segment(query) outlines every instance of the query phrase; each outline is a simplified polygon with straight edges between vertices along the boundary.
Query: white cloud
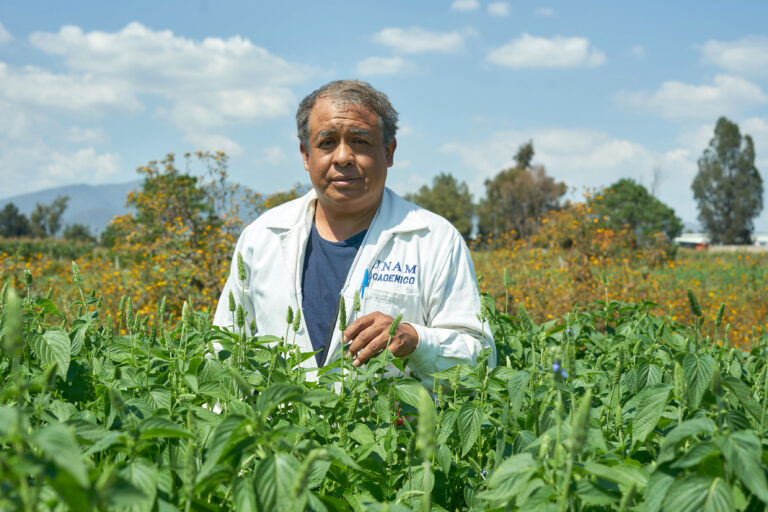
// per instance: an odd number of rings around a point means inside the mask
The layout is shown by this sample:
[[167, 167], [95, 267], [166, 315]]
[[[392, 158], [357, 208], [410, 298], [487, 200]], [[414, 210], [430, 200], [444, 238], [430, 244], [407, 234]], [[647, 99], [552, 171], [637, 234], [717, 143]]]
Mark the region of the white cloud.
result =
[[698, 47], [704, 61], [734, 72], [746, 74], [765, 74], [768, 67], [768, 37], [762, 36], [750, 36], [734, 41], [724, 41], [710, 40]]
[[249, 39], [236, 36], [228, 39], [210, 38], [197, 41], [174, 35], [170, 30], [155, 31], [137, 22], [132, 22], [118, 32], [93, 31], [86, 34], [78, 26], [63, 26], [58, 33], [34, 32], [29, 38], [31, 44], [46, 53], [63, 56], [67, 65], [73, 69], [123, 78], [142, 86], [146, 90], [164, 91], [170, 84], [175, 90], [226, 89], [241, 86], [245, 83], [263, 85], [285, 85], [303, 80], [308, 70], [302, 66], [292, 64], [251, 43]]
[[658, 166], [665, 177], [660, 190], [661, 199], [677, 210], [678, 214], [689, 220], [695, 219], [695, 205], [689, 190], [696, 168], [695, 160], [698, 156], [683, 148], [676, 148], [666, 152], [654, 152], [637, 143], [624, 139], [613, 137], [603, 132], [587, 129], [580, 130], [552, 128], [543, 128], [526, 132], [520, 131], [500, 131], [492, 133], [484, 142], [458, 143], [454, 142], [443, 145], [440, 151], [458, 155], [463, 164], [475, 174], [475, 180], [468, 182], [476, 198], [485, 195], [484, 180], [493, 176], [501, 170], [514, 164], [512, 157], [520, 146], [529, 140], [533, 140], [535, 151], [534, 164], [544, 165], [548, 174], [560, 181], [564, 181], [572, 191], [569, 197], [574, 200], [579, 200], [586, 189], [595, 189], [609, 185], [624, 177], [631, 178], [649, 187], [653, 169]]
[[489, 14], [493, 16], [497, 16], [502, 17], [508, 16], [510, 12], [510, 4], [507, 2], [493, 2], [488, 5], [487, 9]]
[[108, 138], [106, 133], [101, 127], [93, 128], [85, 128], [78, 126], [72, 126], [67, 131], [66, 139], [70, 142], [80, 144], [102, 144], [106, 142]]
[[236, 157], [242, 155], [243, 149], [238, 143], [227, 137], [222, 135], [201, 133], [188, 133], [185, 137], [185, 141], [195, 145], [194, 151], [222, 151], [231, 157]]
[[451, 5], [451, 10], [462, 11], [467, 11], [476, 10], [480, 5], [478, 0], [454, 0]]
[[636, 45], [632, 47], [631, 52], [633, 56], [640, 58], [644, 58], [646, 55], [646, 50], [644, 46], [640, 45]]
[[142, 107], [131, 88], [123, 82], [107, 79], [91, 74], [57, 74], [32, 66], [16, 69], [0, 61], [0, 96], [18, 104], [23, 104], [72, 112], [95, 113], [105, 108], [116, 109], [137, 110]]
[[556, 36], [550, 39], [531, 36], [525, 32], [521, 37], [491, 51], [487, 56], [487, 60], [498, 65], [513, 68], [549, 68], [572, 67], [593, 67], [601, 65], [605, 60], [605, 54], [591, 46], [588, 39], [579, 37], [567, 37]]
[[81, 181], [85, 183], [102, 183], [111, 179], [119, 174], [117, 155], [113, 153], [97, 154], [95, 148], [85, 148], [72, 153], [61, 153], [55, 152], [51, 155], [50, 162], [42, 168], [42, 179], [54, 184], [60, 184], [64, 182], [70, 182]]
[[[124, 105], [136, 105], [138, 97], [148, 95], [158, 97], [171, 105], [164, 104], [155, 111], [166, 116], [185, 132], [206, 131], [231, 122], [256, 121], [278, 117], [290, 112], [295, 102], [293, 95], [286, 86], [305, 80], [313, 71], [306, 66], [290, 63], [253, 44], [250, 40], [236, 36], [228, 39], [206, 38], [200, 41], [177, 36], [168, 30], [156, 31], [135, 22], [116, 32], [93, 31], [86, 34], [77, 26], [65, 26], [57, 33], [34, 32], [28, 39], [33, 46], [49, 54], [62, 56], [66, 65], [76, 75], [70, 80], [83, 82], [94, 81], [105, 83], [114, 90], [111, 97], [106, 89], [95, 95], [81, 93], [81, 101], [93, 103], [105, 95], [109, 101], [122, 91], [129, 101], [119, 102]], [[69, 102], [73, 109], [79, 108], [78, 102]]]
[[646, 110], [666, 118], [716, 118], [722, 115], [732, 115], [750, 107], [767, 102], [768, 98], [757, 85], [740, 77], [725, 75], [717, 75], [711, 85], [693, 85], [675, 81], [664, 82], [659, 89], [653, 92], [620, 93], [615, 97], [618, 102]]
[[387, 46], [400, 53], [412, 54], [426, 52], [456, 53], [464, 48], [464, 36], [458, 32], [441, 33], [428, 31], [418, 26], [414, 26], [405, 29], [399, 28], [387, 28], [374, 35], [373, 40], [378, 43]]
[[538, 16], [548, 17], [553, 16], [556, 14], [555, 10], [552, 8], [547, 7], [543, 8], [538, 8], [534, 10], [534, 14]]
[[411, 62], [407, 61], [401, 57], [397, 56], [393, 57], [369, 57], [357, 63], [357, 73], [363, 75], [389, 75], [410, 72], [415, 70], [415, 66]]
[[396, 162], [396, 167], [393, 167], [388, 176], [387, 186], [400, 195], [405, 195], [411, 193], [416, 193], [423, 186], [429, 184], [422, 174], [414, 173], [409, 175], [403, 179], [392, 179], [395, 178], [401, 178], [401, 176], [392, 172], [392, 170], [397, 171], [410, 167], [410, 162], [405, 162], [409, 165], [398, 165]]
[[13, 38], [12, 36], [7, 30], [1, 22], [0, 23], [0, 44], [2, 44], [10, 42]]
[[32, 122], [31, 115], [22, 108], [15, 102], [3, 100], [0, 93], [0, 140], [7, 140], [19, 138], [27, 134], [31, 128]]

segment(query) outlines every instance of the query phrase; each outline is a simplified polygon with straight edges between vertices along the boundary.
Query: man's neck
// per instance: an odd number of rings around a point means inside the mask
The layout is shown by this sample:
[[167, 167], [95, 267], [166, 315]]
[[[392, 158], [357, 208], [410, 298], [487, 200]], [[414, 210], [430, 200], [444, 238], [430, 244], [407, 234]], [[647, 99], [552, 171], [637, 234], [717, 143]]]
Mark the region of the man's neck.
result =
[[374, 207], [367, 211], [351, 213], [343, 213], [324, 208], [320, 201], [317, 200], [315, 214], [315, 227], [322, 238], [329, 241], [343, 241], [366, 229], [368, 229], [378, 209], [380, 202]]

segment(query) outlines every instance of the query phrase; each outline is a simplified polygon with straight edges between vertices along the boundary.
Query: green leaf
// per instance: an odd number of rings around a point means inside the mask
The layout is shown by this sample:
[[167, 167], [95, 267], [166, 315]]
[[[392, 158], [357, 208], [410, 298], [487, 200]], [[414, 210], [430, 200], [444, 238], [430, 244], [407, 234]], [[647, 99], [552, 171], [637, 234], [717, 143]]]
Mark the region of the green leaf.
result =
[[35, 432], [32, 436], [32, 442], [41, 449], [45, 456], [53, 460], [59, 469], [70, 474], [81, 487], [87, 488], [89, 484], [86, 467], [81, 452], [73, 434], [64, 424], [54, 424]]
[[688, 452], [673, 462], [670, 466], [672, 468], [680, 468], [680, 469], [698, 465], [705, 458], [719, 455], [721, 451], [718, 445], [713, 442], [704, 442], [702, 443], [694, 444]]
[[125, 467], [120, 470], [119, 475], [127, 480], [145, 495], [140, 504], [135, 504], [131, 509], [149, 512], [152, 510], [157, 492], [157, 483], [158, 479], [157, 468], [143, 459], [137, 459]]
[[668, 398], [672, 386], [664, 384], [658, 384], [645, 387], [638, 395], [638, 402], [632, 425], [632, 444], [644, 442], [648, 435], [655, 427], [660, 419]]
[[350, 437], [354, 440], [361, 445], [366, 445], [374, 443], [375, 439], [373, 433], [368, 426], [363, 423], [356, 423], [353, 429], [350, 433]]
[[731, 434], [729, 437], [721, 440], [721, 449], [730, 468], [750, 491], [762, 501], [768, 504], [768, 486], [761, 461], [762, 449], [761, 442], [753, 431], [743, 430]]
[[583, 466], [584, 470], [593, 475], [608, 481], [613, 482], [625, 489], [629, 489], [633, 487], [638, 490], [642, 490], [647, 486], [648, 478], [647, 474], [640, 468], [626, 464], [621, 464], [609, 466], [593, 462], [586, 462]]
[[466, 402], [461, 408], [458, 413], [457, 420], [461, 442], [462, 451], [461, 456], [466, 455], [478, 439], [480, 433], [481, 419], [481, 412], [479, 406], [473, 402]]
[[294, 457], [287, 453], [274, 453], [261, 461], [254, 471], [256, 486], [257, 509], [264, 511], [278, 511], [287, 510], [294, 504], [288, 502], [301, 463]]
[[715, 363], [714, 359], [708, 355], [699, 355], [690, 353], [685, 356], [682, 363], [686, 386], [686, 395], [690, 409], [697, 409], [704, 393], [711, 386], [712, 378], [714, 373]]
[[262, 419], [266, 419], [279, 404], [300, 398], [302, 394], [302, 388], [293, 384], [285, 383], [276, 383], [271, 385], [260, 394], [256, 403], [256, 408], [261, 415]]
[[733, 501], [733, 494], [731, 488], [723, 479], [718, 477], [714, 478], [698, 475], [692, 475], [676, 481], [669, 489], [664, 501], [664, 510], [679, 512], [730, 512], [734, 510]]
[[71, 356], [71, 342], [69, 336], [63, 329], [57, 328], [51, 328], [44, 333], [33, 338], [32, 347], [44, 366], [47, 366], [55, 363], [57, 366], [56, 371], [65, 381], [69, 367]]
[[681, 441], [691, 436], [702, 434], [710, 435], [714, 432], [715, 424], [710, 418], [703, 417], [684, 421], [670, 431], [661, 439], [660, 448], [660, 454], [657, 460], [658, 464], [671, 460], [675, 458], [677, 444]]
[[166, 389], [154, 389], [149, 392], [148, 397], [150, 401], [154, 406], [155, 409], [166, 409], [170, 412], [171, 406], [171, 395], [170, 390]]
[[42, 297], [35, 300], [35, 305], [41, 308], [41, 312], [45, 315], [55, 315], [61, 318], [65, 318], [61, 313], [57, 307], [51, 300], [47, 298]]
[[723, 385], [729, 389], [747, 411], [758, 421], [760, 421], [762, 414], [762, 408], [751, 395], [750, 388], [742, 381], [729, 375], [723, 377], [722, 381]]
[[436, 455], [436, 458], [439, 465], [446, 477], [449, 476], [452, 463], [452, 459], [450, 450], [447, 446], [443, 444], [438, 447]]
[[145, 420], [139, 425], [140, 439], [169, 438], [185, 438], [194, 439], [196, 436], [186, 431], [182, 426], [177, 424], [169, 419], [161, 417], [150, 417]]
[[256, 512], [259, 510], [256, 504], [256, 497], [254, 487], [254, 482], [252, 477], [244, 476], [240, 476], [233, 481], [232, 492], [233, 511], [234, 510], [245, 512]]
[[648, 480], [648, 485], [645, 494], [646, 498], [644, 504], [643, 512], [660, 512], [665, 497], [668, 491], [675, 481], [675, 474], [668, 473], [665, 469], [661, 469], [657, 468], [650, 476]]
[[395, 382], [395, 388], [398, 398], [403, 402], [416, 408], [419, 406], [420, 389], [424, 389], [422, 385], [413, 379], [403, 379]]
[[523, 370], [515, 373], [507, 382], [507, 386], [511, 408], [516, 413], [520, 413], [528, 384], [530, 379], [530, 375], [527, 371]]
[[240, 416], [232, 415], [224, 418], [214, 430], [209, 439], [210, 439], [208, 448], [203, 465], [197, 475], [196, 482], [202, 482], [205, 478], [212, 470], [227, 447], [243, 425], [249, 421]]

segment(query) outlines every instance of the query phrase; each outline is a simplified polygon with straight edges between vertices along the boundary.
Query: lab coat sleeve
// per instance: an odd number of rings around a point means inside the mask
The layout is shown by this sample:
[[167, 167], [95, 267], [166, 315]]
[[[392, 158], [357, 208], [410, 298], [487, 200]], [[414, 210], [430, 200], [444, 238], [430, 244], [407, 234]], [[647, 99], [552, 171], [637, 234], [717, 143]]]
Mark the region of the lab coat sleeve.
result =
[[454, 237], [448, 257], [437, 276], [426, 300], [426, 325], [411, 324], [417, 332], [419, 339], [417, 347], [407, 358], [410, 371], [423, 380], [431, 381], [430, 374], [464, 363], [475, 364], [480, 351], [485, 347], [493, 349], [487, 360], [491, 368], [496, 365], [495, 344], [488, 324], [481, 321], [478, 316], [481, 311], [479, 294], [477, 288], [474, 269], [469, 251], [458, 233]]

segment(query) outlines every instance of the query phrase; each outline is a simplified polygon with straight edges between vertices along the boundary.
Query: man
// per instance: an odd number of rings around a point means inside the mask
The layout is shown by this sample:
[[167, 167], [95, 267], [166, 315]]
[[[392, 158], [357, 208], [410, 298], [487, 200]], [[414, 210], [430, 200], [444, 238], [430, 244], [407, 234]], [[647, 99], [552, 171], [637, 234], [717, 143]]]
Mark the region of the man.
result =
[[[386, 96], [360, 80], [331, 81], [302, 100], [296, 116], [301, 154], [313, 188], [307, 195], [267, 211], [245, 229], [238, 241], [230, 274], [213, 320], [216, 325], [231, 327], [232, 315], [228, 308], [230, 291], [246, 312], [246, 325], [253, 319], [258, 334], [284, 333], [287, 307], [302, 309], [302, 323], [294, 341], [302, 352], [318, 351], [301, 365], [316, 368], [342, 356], [343, 346], [356, 367], [362, 365], [387, 347], [388, 331], [395, 317], [403, 315], [388, 348], [394, 356], [408, 360], [408, 370], [429, 384], [429, 375], [459, 363], [474, 363], [483, 345], [494, 348], [488, 362], [495, 366], [495, 349], [487, 325], [483, 336], [479, 300], [471, 257], [462, 237], [447, 220], [407, 202], [385, 187], [388, 168], [392, 166], [396, 145], [397, 114]], [[349, 324], [344, 333], [338, 332], [338, 306], [344, 296]], [[241, 253], [246, 269], [245, 281], [238, 279], [237, 253]], [[361, 311], [356, 313], [351, 309], [356, 292], [361, 296]]]

